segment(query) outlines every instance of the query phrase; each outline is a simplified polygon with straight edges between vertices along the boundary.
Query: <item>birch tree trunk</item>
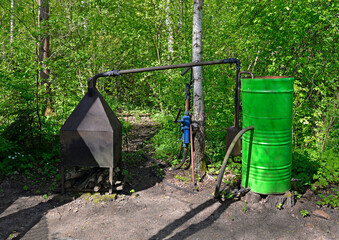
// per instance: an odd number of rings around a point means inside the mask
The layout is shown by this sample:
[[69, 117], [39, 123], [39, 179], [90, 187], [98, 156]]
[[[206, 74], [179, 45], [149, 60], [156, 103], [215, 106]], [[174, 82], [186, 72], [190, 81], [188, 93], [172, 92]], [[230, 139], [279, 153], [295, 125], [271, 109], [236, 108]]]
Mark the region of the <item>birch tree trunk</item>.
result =
[[[205, 148], [205, 114], [203, 94], [203, 86], [202, 67], [194, 67], [193, 70], [193, 119], [194, 123], [193, 126], [195, 130], [194, 139], [194, 166], [196, 170], [202, 170], [203, 166], [205, 166], [204, 162]], [[192, 51], [192, 62], [202, 62], [202, 10], [203, 0], [194, 0], [193, 18]]]
[[168, 60], [172, 60], [173, 54], [173, 42], [174, 44], [173, 36], [173, 32], [171, 24], [172, 24], [170, 18], [170, 14], [169, 12], [171, 0], [167, 0], [166, 7], [165, 6], [166, 16], [166, 24], [168, 32], [168, 38], [167, 36], [168, 44]]
[[14, 29], [15, 25], [14, 16], [14, 9], [15, 5], [14, 0], [11, 0], [11, 10], [10, 25], [10, 43], [12, 43], [14, 38]]

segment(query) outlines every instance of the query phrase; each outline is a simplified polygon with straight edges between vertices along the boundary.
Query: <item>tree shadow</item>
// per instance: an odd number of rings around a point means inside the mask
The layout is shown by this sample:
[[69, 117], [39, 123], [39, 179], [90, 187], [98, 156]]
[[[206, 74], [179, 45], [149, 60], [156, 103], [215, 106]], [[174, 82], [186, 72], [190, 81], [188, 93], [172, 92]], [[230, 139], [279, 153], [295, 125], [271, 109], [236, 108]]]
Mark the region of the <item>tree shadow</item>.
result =
[[10, 239], [48, 239], [48, 225], [46, 220], [45, 215], [49, 210], [60, 206], [72, 201], [72, 197], [57, 195], [45, 202], [41, 202], [34, 206], [10, 213], [6, 215], [6, 211], [15, 201], [24, 196], [20, 195], [13, 199], [2, 209], [2, 213], [0, 215], [0, 239], [8, 239], [10, 236]]
[[210, 199], [197, 207], [193, 209], [182, 217], [176, 220], [162, 229], [155, 235], [154, 235], [148, 239], [150, 240], [163, 239], [172, 234], [172, 233], [186, 222], [187, 222], [205, 209], [211, 206], [217, 202], [220, 202], [221, 204], [211, 215], [204, 220], [198, 223], [192, 224], [185, 229], [177, 233], [168, 239], [184, 239], [208, 227], [213, 224], [230, 205], [234, 201], [230, 201], [222, 202], [219, 200], [214, 199]]

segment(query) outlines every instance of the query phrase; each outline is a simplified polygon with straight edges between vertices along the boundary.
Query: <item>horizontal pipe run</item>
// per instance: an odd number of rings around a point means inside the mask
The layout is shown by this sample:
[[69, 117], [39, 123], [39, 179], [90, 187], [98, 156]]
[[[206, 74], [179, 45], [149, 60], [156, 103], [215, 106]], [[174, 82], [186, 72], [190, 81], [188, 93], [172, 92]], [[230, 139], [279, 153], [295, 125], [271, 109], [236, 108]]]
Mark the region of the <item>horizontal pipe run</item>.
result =
[[172, 69], [181, 68], [185, 68], [198, 66], [211, 65], [221, 64], [232, 63], [236, 63], [237, 65], [237, 69], [239, 68], [240, 70], [240, 60], [239, 60], [235, 58], [229, 58], [231, 59], [226, 59], [210, 61], [203, 62], [189, 63], [180, 64], [172, 65], [168, 65], [155, 67], [143, 68], [136, 69], [122, 70], [117, 72], [120, 74], [137, 73], [154, 71]]
[[212, 61], [200, 62], [192, 63], [188, 63], [172, 65], [159, 66], [155, 67], [143, 68], [136, 69], [120, 70], [112, 70], [110, 71], [97, 74], [93, 77], [88, 79], [88, 90], [90, 97], [93, 93], [93, 90], [96, 86], [96, 80], [101, 77], [112, 76], [118, 76], [124, 74], [135, 73], [148, 72], [155, 71], [172, 69], [181, 68], [187, 68], [199, 66], [211, 65], [231, 63], [235, 63], [237, 71], [240, 71], [241, 64], [239, 59], [235, 58], [231, 58], [227, 59], [217, 60]]

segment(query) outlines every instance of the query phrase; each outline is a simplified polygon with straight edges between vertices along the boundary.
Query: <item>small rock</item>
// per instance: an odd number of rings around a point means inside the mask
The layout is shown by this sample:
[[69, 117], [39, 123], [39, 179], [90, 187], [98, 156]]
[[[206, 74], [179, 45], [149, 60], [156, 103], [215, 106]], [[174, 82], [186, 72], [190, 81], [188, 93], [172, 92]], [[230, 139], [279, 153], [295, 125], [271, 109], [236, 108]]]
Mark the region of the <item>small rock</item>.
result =
[[249, 203], [259, 203], [262, 197], [260, 196], [262, 195], [252, 192], [248, 192], [245, 196], [245, 200]]
[[312, 199], [313, 194], [312, 190], [308, 189], [303, 195], [302, 197], [308, 199], [308, 201], [311, 197]]
[[327, 219], [327, 220], [331, 218], [330, 217], [328, 214], [321, 210], [314, 210], [313, 213], [315, 216], [322, 218]]
[[307, 228], [313, 229], [314, 227], [315, 226], [311, 223], [306, 223], [305, 226]]
[[101, 187], [98, 185], [96, 185], [93, 190], [95, 191], [93, 192], [98, 192], [99, 191]]

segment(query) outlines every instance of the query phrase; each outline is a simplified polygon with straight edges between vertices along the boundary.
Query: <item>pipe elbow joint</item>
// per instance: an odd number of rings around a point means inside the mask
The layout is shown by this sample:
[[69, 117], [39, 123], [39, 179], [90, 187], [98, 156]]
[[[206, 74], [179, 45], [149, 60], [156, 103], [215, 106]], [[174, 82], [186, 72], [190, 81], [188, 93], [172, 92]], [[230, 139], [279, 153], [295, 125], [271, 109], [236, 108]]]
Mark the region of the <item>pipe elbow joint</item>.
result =
[[241, 63], [239, 59], [235, 58], [230, 58], [228, 59], [224, 59], [224, 63], [235, 63], [236, 65], [237, 72], [238, 71], [240, 71], [241, 65]]

